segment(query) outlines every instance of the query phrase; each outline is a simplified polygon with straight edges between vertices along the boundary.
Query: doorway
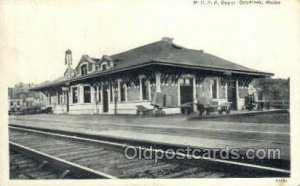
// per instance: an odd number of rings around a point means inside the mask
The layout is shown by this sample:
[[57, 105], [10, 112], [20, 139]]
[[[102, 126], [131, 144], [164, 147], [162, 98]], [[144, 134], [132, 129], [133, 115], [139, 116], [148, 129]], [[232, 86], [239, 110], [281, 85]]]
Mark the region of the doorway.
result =
[[236, 83], [235, 81], [231, 81], [227, 83], [227, 92], [228, 102], [232, 102], [231, 109], [233, 110], [237, 110], [237, 100]]
[[[193, 102], [193, 78], [181, 78], [183, 79], [179, 79], [180, 89], [180, 99], [181, 99], [180, 101], [181, 105], [186, 103]], [[183, 110], [180, 111], [183, 112]]]
[[103, 88], [102, 93], [103, 91], [103, 112], [108, 112], [109, 108], [109, 104], [108, 91], [107, 91], [109, 87], [108, 85], [104, 85]]

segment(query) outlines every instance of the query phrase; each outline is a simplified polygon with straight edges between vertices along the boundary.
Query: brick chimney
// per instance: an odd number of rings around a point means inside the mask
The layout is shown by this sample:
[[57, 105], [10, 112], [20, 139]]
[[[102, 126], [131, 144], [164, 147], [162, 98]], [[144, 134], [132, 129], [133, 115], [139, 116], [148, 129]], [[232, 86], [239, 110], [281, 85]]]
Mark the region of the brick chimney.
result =
[[170, 42], [168, 43], [173, 43], [173, 39], [175, 38], [166, 37], [164, 37], [163, 36], [162, 41]]

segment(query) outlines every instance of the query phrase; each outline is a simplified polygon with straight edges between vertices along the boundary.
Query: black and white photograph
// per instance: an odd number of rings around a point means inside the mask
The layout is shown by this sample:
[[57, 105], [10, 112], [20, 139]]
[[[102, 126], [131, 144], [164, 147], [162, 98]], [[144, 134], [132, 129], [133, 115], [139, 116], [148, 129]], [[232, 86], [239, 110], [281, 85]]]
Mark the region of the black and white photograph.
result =
[[299, 138], [299, 92], [300, 2], [289, 0], [254, 1], [246, 0], [214, 0], [144, 1], [108, 1], [104, 0], [94, 1], [39, 1], [35, 0], [9, 1], [0, 1], [0, 46], [1, 104], [0, 185], [129, 185], [254, 185], [299, 185]]

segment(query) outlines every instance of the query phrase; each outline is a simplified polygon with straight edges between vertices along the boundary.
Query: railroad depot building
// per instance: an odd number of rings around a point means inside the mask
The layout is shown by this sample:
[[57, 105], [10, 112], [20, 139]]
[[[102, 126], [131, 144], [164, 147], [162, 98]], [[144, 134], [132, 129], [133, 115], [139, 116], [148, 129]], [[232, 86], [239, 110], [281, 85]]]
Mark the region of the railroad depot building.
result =
[[63, 77], [48, 83], [41, 84], [31, 90], [43, 92], [47, 97], [47, 105], [52, 107], [54, 113], [87, 114], [136, 114], [136, 105], [142, 105], [148, 108], [154, 108], [150, 105], [153, 101], [161, 103], [165, 108], [166, 114], [176, 113], [180, 113], [181, 109], [180, 105], [189, 102], [197, 103], [198, 97], [207, 97], [218, 103], [227, 102], [232, 102], [232, 109], [242, 109], [245, 103], [245, 98], [248, 94], [249, 85], [254, 78], [262, 78], [273, 74], [260, 71], [245, 67], [206, 53], [202, 50], [189, 49], [178, 45], [174, 43], [172, 38], [164, 37], [162, 40], [113, 55], [104, 55], [100, 58], [92, 58], [84, 54], [75, 69], [71, 68], [72, 58], [71, 50], [66, 50], [66, 63], [68, 67], [65, 72]]

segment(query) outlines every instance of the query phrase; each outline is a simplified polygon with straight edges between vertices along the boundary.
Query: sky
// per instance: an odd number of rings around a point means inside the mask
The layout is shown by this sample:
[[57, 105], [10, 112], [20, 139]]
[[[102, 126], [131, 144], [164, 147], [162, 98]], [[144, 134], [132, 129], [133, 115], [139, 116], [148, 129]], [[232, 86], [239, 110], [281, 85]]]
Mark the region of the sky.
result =
[[188, 48], [197, 49], [254, 69], [274, 73], [276, 78], [288, 78], [299, 67], [300, 31], [299, 2], [286, 0], [281, 5], [215, 6], [194, 5], [192, 0], [170, 1], [137, 1], [133, 0], [113, 1], [94, 1], [90, 0], [84, 1], [27, 1], [0, 1], [0, 24], [1, 28], [0, 37], [0, 46], [1, 52], [0, 70], [7, 86], [12, 86], [18, 82], [31, 83], [40, 83], [48, 80], [52, 80], [62, 76], [66, 68], [64, 61], [64, 51], [71, 48], [73, 55], [73, 68], [77, 64], [83, 54], [98, 58], [104, 55], [110, 55], [131, 49], [139, 46], [157, 41], [166, 36], [174, 38], [174, 43]]

